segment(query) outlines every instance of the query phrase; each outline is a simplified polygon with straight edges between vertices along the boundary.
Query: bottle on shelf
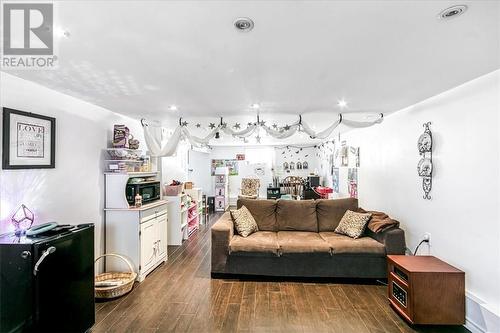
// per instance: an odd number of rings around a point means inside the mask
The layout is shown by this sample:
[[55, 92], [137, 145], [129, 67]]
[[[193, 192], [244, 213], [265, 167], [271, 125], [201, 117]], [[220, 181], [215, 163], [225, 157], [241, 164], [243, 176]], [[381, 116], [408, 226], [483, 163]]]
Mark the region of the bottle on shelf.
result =
[[142, 197], [138, 192], [135, 197], [135, 207], [141, 207], [142, 205]]

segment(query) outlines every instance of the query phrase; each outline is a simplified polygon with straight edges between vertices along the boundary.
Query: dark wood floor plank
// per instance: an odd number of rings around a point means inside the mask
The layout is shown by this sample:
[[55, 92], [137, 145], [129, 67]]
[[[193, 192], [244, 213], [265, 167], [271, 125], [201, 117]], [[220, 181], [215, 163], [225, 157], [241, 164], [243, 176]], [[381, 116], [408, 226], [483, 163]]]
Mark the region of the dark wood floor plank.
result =
[[240, 310], [240, 304], [238, 303], [228, 303], [224, 317], [222, 325], [221, 332], [225, 332], [229, 333], [236, 332], [238, 327], [238, 323]]
[[281, 295], [281, 299], [283, 306], [283, 325], [286, 332], [302, 332], [304, 330], [299, 318], [299, 313], [295, 299], [293, 293], [293, 286], [291, 283], [284, 282], [280, 283]]
[[240, 309], [238, 322], [238, 326], [237, 330], [240, 332], [247, 332], [252, 331], [255, 318], [256, 291], [256, 283], [252, 281], [243, 282], [243, 288], [241, 305]]
[[377, 333], [381, 332], [396, 333], [433, 332], [439, 333], [452, 332], [468, 332], [465, 328], [458, 326], [446, 326], [414, 327], [409, 325], [391, 309], [387, 301], [387, 287], [380, 285], [325, 283], [307, 283], [282, 279], [242, 279], [230, 276], [220, 279], [212, 279], [210, 275], [210, 227], [221, 214], [212, 217], [208, 226], [203, 226], [181, 246], [168, 246], [169, 260], [157, 268], [141, 283], [136, 283], [132, 292], [118, 299], [96, 303], [96, 323], [92, 329], [92, 332], [234, 332], [290, 332]]
[[256, 287], [255, 317], [255, 331], [272, 331], [273, 326], [272, 319], [270, 312], [269, 287], [269, 282], [257, 282]]
[[314, 284], [304, 284], [304, 288], [309, 305], [311, 309], [311, 313], [313, 320], [313, 326], [316, 332], [329, 332], [330, 329], [327, 324], [328, 320], [328, 313], [325, 305], [321, 296], [318, 292], [317, 286]]

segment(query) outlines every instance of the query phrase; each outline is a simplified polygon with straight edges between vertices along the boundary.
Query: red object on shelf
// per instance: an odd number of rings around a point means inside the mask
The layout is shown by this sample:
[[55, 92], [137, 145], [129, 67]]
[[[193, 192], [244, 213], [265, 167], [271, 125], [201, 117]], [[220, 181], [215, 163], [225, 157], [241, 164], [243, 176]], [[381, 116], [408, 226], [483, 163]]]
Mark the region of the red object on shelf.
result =
[[322, 199], [328, 199], [328, 195], [329, 193], [333, 193], [333, 189], [329, 187], [325, 187], [319, 186], [315, 188], [315, 191], [320, 195]]

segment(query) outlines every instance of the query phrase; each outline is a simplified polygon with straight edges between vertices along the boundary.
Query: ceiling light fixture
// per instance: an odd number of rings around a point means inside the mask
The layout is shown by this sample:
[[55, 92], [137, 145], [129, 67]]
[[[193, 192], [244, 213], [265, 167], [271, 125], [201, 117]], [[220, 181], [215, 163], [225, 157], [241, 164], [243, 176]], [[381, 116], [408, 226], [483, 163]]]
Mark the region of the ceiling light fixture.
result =
[[177, 111], [178, 109], [176, 105], [170, 105], [168, 109], [171, 111]]
[[438, 19], [442, 19], [445, 20], [457, 17], [463, 14], [468, 8], [466, 5], [457, 5], [445, 9], [438, 14]]
[[239, 17], [241, 18], [237, 18], [234, 22], [234, 25], [237, 30], [241, 32], [248, 32], [252, 30], [254, 26], [254, 22], [249, 18], [245, 17]]
[[342, 99], [338, 101], [337, 104], [340, 108], [345, 108], [347, 106], [347, 102], [343, 99]]

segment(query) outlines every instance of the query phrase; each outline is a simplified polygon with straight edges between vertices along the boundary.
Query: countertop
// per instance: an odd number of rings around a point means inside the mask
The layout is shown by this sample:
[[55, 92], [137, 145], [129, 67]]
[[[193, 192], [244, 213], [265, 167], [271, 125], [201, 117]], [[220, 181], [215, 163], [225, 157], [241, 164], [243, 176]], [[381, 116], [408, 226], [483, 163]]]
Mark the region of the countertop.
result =
[[108, 211], [142, 211], [160, 206], [167, 204], [169, 202], [166, 200], [159, 200], [148, 204], [146, 204], [140, 207], [134, 207], [134, 206], [127, 208], [106, 208], [103, 210]]

